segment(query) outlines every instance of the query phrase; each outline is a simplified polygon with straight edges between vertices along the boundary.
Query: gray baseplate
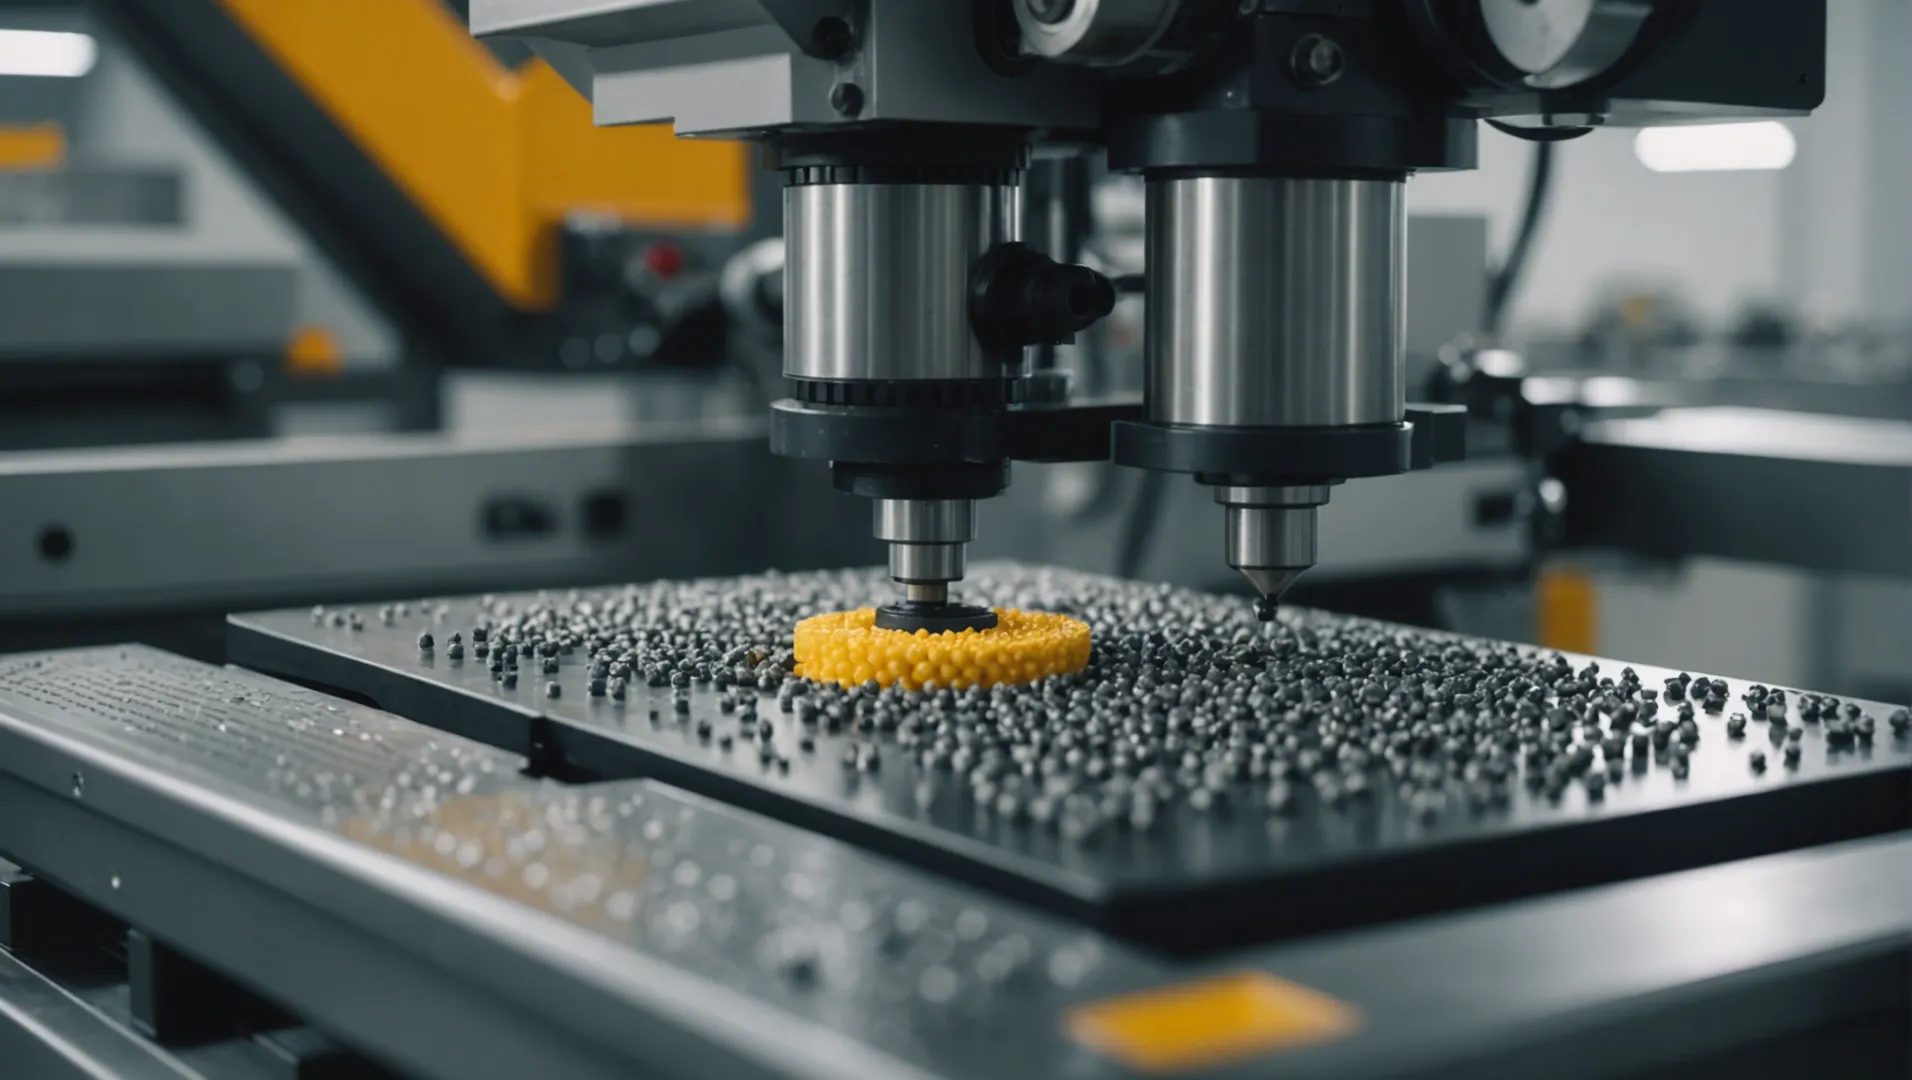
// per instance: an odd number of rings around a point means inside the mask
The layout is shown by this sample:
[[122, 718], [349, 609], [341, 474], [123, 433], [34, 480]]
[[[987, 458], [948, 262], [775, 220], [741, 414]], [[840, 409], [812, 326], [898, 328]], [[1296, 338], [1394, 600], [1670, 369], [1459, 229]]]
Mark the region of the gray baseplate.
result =
[[[984, 713], [963, 714], [947, 695], [894, 694], [884, 721], [881, 695], [785, 694], [776, 661], [797, 614], [886, 600], [894, 588], [877, 572], [784, 575], [233, 616], [229, 636], [236, 663], [367, 698], [398, 714], [528, 755], [552, 774], [603, 778], [649, 776], [929, 867], [1162, 951], [1200, 952], [1703, 865], [1912, 827], [1912, 739], [1890, 705], [1842, 701], [1821, 719], [1822, 701], [1789, 690], [1783, 703], [1754, 709], [1750, 683], [1725, 679], [1686, 723], [1663, 689], [1677, 671], [1569, 656], [1562, 674], [1548, 652], [1300, 610], [1262, 628], [1246, 601], [1050, 569], [988, 564], [965, 582], [965, 599], [1071, 613], [1089, 621], [1097, 643], [1091, 669], [1063, 691], [982, 695]], [[582, 639], [545, 675], [539, 656], [524, 656], [511, 687], [473, 649], [472, 629], [534, 625], [605, 626], [599, 657], [637, 664], [623, 698], [591, 685], [592, 643]], [[758, 655], [749, 688], [648, 686], [642, 673], [646, 634], [694, 634], [698, 626]], [[1094, 694], [1110, 678], [1139, 699], [1126, 745], [1122, 712]], [[803, 703], [842, 705], [838, 727], [819, 710], [802, 723]], [[951, 766], [935, 741], [976, 751]], [[1017, 744], [1032, 727], [1048, 731], [1047, 742]], [[1060, 748], [1061, 732], [1074, 732], [1076, 757]], [[450, 656], [451, 633], [462, 636], [464, 657]], [[1471, 678], [1481, 694], [1457, 706]]]
[[[1065, 1041], [1055, 1017], [1070, 1001], [1162, 980], [1164, 965], [1057, 920], [875, 858], [847, 845], [646, 780], [571, 786], [525, 776], [523, 758], [277, 680], [129, 646], [0, 658], [0, 780], [51, 781], [77, 806], [126, 815], [156, 841], [232, 862], [248, 878], [282, 885], [298, 879], [297, 901], [355, 915], [362, 931], [383, 935], [392, 962], [411, 950], [507, 996], [539, 993], [524, 961], [566, 969], [580, 992], [680, 1024], [736, 1055], [735, 1072], [704, 1059], [709, 1075], [866, 1074], [857, 1063], [900, 1075], [898, 1063], [962, 1062], [962, 1076], [1050, 1075], [1084, 1052]], [[493, 966], [472, 947], [443, 941], [447, 928], [475, 926], [470, 889], [517, 904], [490, 936], [516, 954], [511, 966]], [[0, 843], [85, 890], [104, 870], [78, 862], [96, 850], [74, 832], [50, 855], [0, 821]], [[159, 895], [171, 884], [116, 869], [102, 898], [138, 924], [160, 911]], [[265, 829], [279, 847], [271, 859], [248, 858], [206, 819]], [[202, 918], [184, 936], [196, 953], [245, 935]], [[408, 900], [402, 922], [369, 914], [363, 886]], [[128, 798], [129, 786], [161, 795], [164, 813], [141, 813]], [[270, 975], [255, 982], [274, 991], [286, 964], [260, 952]], [[576, 999], [548, 995], [532, 1007], [564, 1013]], [[53, 765], [41, 751], [78, 751]], [[550, 936], [549, 923], [589, 937]]]

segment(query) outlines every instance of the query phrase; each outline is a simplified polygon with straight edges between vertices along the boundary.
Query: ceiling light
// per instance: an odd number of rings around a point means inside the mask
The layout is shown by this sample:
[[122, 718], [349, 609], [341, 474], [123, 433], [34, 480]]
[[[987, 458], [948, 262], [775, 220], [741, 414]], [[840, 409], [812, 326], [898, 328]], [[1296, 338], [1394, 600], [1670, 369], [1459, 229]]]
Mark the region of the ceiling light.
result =
[[1796, 154], [1794, 134], [1783, 124], [1774, 120], [1760, 122], [1647, 128], [1637, 133], [1634, 152], [1642, 164], [1656, 172], [1772, 170], [1787, 168]]
[[78, 77], [87, 74], [93, 67], [97, 58], [97, 47], [93, 38], [86, 34], [71, 32], [10, 29], [0, 29], [0, 76]]

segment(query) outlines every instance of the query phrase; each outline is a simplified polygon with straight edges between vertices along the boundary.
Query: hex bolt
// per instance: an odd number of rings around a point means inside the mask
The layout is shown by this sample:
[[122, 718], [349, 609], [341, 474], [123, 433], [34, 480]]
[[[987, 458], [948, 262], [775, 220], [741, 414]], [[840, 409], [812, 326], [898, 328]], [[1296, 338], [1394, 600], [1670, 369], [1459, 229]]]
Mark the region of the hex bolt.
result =
[[1291, 70], [1296, 81], [1303, 86], [1313, 88], [1324, 87], [1338, 80], [1346, 70], [1346, 55], [1335, 41], [1321, 34], [1306, 34], [1297, 41], [1291, 54]]

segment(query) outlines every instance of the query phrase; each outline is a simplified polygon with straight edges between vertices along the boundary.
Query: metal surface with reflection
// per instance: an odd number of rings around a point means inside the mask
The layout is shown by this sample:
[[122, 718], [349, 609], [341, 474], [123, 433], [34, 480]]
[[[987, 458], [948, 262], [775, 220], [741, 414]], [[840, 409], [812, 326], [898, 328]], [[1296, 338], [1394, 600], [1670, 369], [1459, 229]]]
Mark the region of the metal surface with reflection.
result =
[[970, 277], [976, 257], [1017, 235], [1018, 200], [1013, 186], [951, 184], [817, 184], [788, 187], [785, 192], [786, 261], [784, 289], [786, 376], [803, 379], [899, 381], [1000, 379], [1016, 373], [978, 344], [970, 326]]
[[1317, 508], [1330, 498], [1326, 485], [1305, 486], [1216, 486], [1215, 498], [1225, 509], [1226, 564], [1240, 572], [1267, 602], [1278, 601], [1284, 591], [1317, 561]]
[[1488, 39], [1504, 61], [1524, 76], [1523, 81], [1537, 88], [1563, 88], [1602, 74], [1628, 53], [1656, 6], [1655, 0], [1480, 0], [1480, 17]]
[[[77, 897], [165, 930], [173, 940], [347, 1044], [420, 1078], [667, 1075], [814, 1080], [826, 1076], [1019, 1080], [1105, 1073], [1061, 1022], [1074, 1004], [1147, 987], [1170, 987], [1216, 969], [1139, 952], [1077, 926], [793, 827], [647, 780], [577, 787], [518, 776], [523, 762], [387, 714], [249, 674], [190, 663], [135, 647], [46, 655], [39, 676], [0, 675], [0, 835], [10, 847], [57, 866]], [[1756, 1033], [1764, 1045], [1784, 1034], [1795, 1050], [1824, 1044], [1834, 1028], [1842, 1061], [1852, 1060], [1852, 1021], [1895, 1019], [1897, 1044], [1875, 1048], [1876, 1068], [1841, 1075], [1890, 1075], [1903, 1062], [1907, 934], [1912, 934], [1912, 838], [1901, 832], [1231, 953], [1231, 970], [1269, 973], [1361, 1008], [1366, 1024], [1349, 1038], [1268, 1055], [1240, 1066], [1258, 1077], [1537, 1075], [1602, 1041], [1598, 1076], [1722, 1051], [1721, 1038], [1751, 1015], [1783, 1018]], [[102, 1014], [112, 1007], [90, 993], [87, 1001], [0, 955], [0, 1060], [28, 1075], [211, 1078], [252, 1074], [225, 1051], [256, 1052], [249, 1039], [178, 1051], [179, 1064]], [[994, 970], [1001, 979], [980, 1010], [936, 1004], [952, 945], [983, 962], [946, 968], [973, 989]], [[174, 693], [203, 686], [205, 708], [157, 718], [121, 680]], [[485, 791], [428, 794], [426, 784], [484, 776]], [[296, 781], [326, 775], [334, 784], [314, 802], [296, 797]], [[359, 749], [343, 762], [324, 743], [348, 731]], [[19, 699], [28, 681], [56, 697], [53, 708]], [[325, 716], [325, 726], [302, 735], [294, 722], [304, 709]], [[894, 949], [894, 929], [911, 929], [922, 948]], [[86, 703], [71, 700], [77, 681], [105, 691]], [[66, 792], [84, 770], [84, 798]]]
[[[766, 565], [794, 568], [876, 560], [866, 510], [834, 496], [822, 472], [770, 454], [759, 419], [714, 418], [675, 423], [614, 423], [533, 430], [349, 436], [161, 448], [42, 451], [0, 454], [0, 547], [30, 555], [0, 560], [0, 632], [42, 644], [50, 621], [114, 613], [201, 612], [263, 603], [344, 599], [389, 590], [456, 591], [649, 575], [728, 574]], [[65, 528], [76, 554], [60, 562], [31, 555], [50, 522]], [[627, 507], [699, 507], [667, 528], [640, 528]], [[627, 508], [622, 522], [600, 521], [595, 531], [583, 511], [594, 499]], [[774, 531], [758, 527], [766, 514], [798, 523]], [[235, 507], [253, 527], [234, 528]]]
[[1209, 426], [1326, 426], [1395, 423], [1403, 419], [1404, 255], [1403, 183], [1394, 181], [1205, 176], [1151, 181], [1148, 186], [1146, 339], [1148, 417], [1156, 422]]
[[[683, 1075], [792, 1079], [834, 1076], [1055, 1076], [1071, 1049], [1054, 1017], [1075, 991], [1161, 978], [1162, 964], [1055, 919], [800, 829], [644, 779], [579, 787], [525, 776], [526, 758], [368, 707], [244, 671], [213, 667], [134, 645], [0, 658], [0, 845], [93, 904], [164, 940], [408, 1077], [466, 1077]], [[963, 944], [975, 963], [982, 953], [1026, 976], [1015, 990], [1023, 1010], [992, 1021], [989, 1041], [929, 995], [884, 996], [883, 985], [916, 985], [934, 961], [897, 948], [888, 928], [901, 923], [924, 938]], [[1070, 984], [1048, 978], [1041, 965], [1057, 950], [1081, 949]], [[0, 1051], [9, 1047], [9, 971], [0, 956]]]
[[892, 578], [909, 587], [909, 601], [932, 604], [946, 601], [948, 584], [964, 577], [967, 544], [976, 537], [973, 499], [880, 499], [874, 501], [874, 535], [889, 545], [889, 567]]
[[1168, 34], [1180, 10], [1189, 2], [1213, 4], [1214, 0], [1019, 0], [1014, 9], [1026, 46], [1037, 55], [1057, 61], [1095, 66], [1116, 66], [1146, 54]]

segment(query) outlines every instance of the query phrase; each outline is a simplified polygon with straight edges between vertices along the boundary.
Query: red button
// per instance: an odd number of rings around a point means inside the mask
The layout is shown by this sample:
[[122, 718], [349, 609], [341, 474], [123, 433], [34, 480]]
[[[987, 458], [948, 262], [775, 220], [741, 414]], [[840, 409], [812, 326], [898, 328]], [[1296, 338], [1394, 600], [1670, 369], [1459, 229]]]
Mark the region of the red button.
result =
[[671, 243], [659, 243], [648, 246], [643, 254], [644, 264], [654, 275], [662, 279], [674, 278], [684, 267], [684, 254], [681, 248]]

